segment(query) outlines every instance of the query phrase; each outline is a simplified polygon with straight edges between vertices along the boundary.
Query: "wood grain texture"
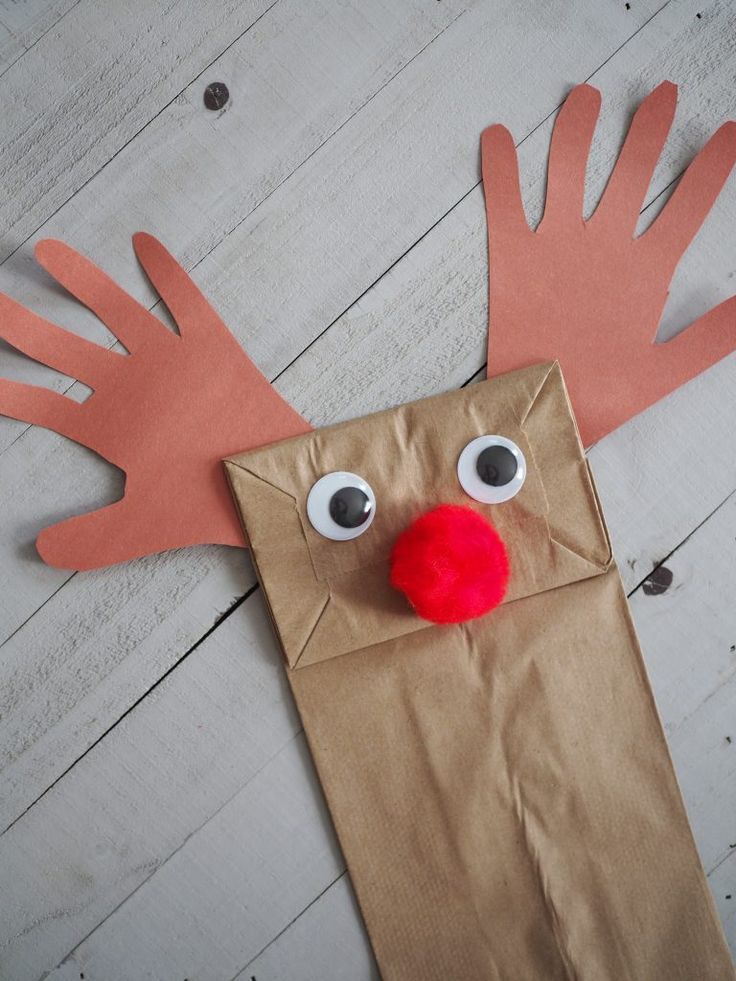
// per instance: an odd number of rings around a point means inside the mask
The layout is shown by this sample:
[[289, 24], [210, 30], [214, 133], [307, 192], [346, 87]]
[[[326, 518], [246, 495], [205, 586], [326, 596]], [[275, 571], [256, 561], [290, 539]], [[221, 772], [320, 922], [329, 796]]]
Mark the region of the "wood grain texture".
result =
[[15, 0], [0, 0], [0, 77], [46, 34], [54, 28], [79, 0]]
[[705, 869], [711, 873], [736, 850], [736, 741], [732, 730], [736, 727], [736, 605], [734, 601], [734, 572], [736, 568], [736, 489], [725, 502], [666, 559], [664, 565], [672, 575], [671, 585], [661, 594], [647, 590], [646, 582], [632, 593], [631, 607], [678, 776], [685, 792], [693, 831]]
[[[47, 222], [45, 231], [107, 258], [106, 267], [147, 304], [155, 301], [133, 266], [127, 238], [141, 224], [164, 236], [181, 255], [252, 354], [293, 402], [320, 425], [461, 384], [482, 365], [485, 315], [485, 243], [475, 147], [483, 124], [502, 117], [522, 143], [520, 154], [529, 213], [538, 215], [551, 114], [570, 84], [592, 72], [606, 99], [590, 170], [590, 205], [603, 185], [629, 115], [643, 93], [667, 75], [682, 84], [678, 123], [652, 187], [653, 206], [715, 124], [734, 113], [734, 14], [728, 3], [660, 5], [568, 5], [399, 4], [291, 4], [281, 0], [216, 63], [234, 96], [223, 113], [201, 108], [201, 82], [192, 84]], [[289, 697], [258, 590], [238, 601], [254, 585], [249, 560], [236, 550], [202, 548], [73, 578], [41, 566], [30, 545], [34, 530], [50, 518], [116, 495], [120, 480], [95, 457], [42, 431], [2, 426], [0, 577], [0, 764], [3, 782], [0, 847], [0, 882], [12, 882], [11, 901], [0, 916], [0, 976], [15, 981], [50, 971], [54, 981], [155, 978], [372, 979], [377, 976]], [[732, 357], [600, 443], [590, 453], [688, 809], [721, 916], [736, 954], [736, 832], [734, 816], [736, 628], [731, 580], [736, 529], [736, 450], [732, 436], [736, 359]], [[663, 330], [675, 330], [732, 289], [735, 194], [731, 184], [677, 276]], [[3, 265], [0, 286], [96, 339], [111, 339], [47, 285], [22, 249]], [[666, 555], [673, 585], [658, 596], [636, 587]], [[35, 371], [2, 355], [15, 374]]]
[[334, 882], [281, 934], [256, 958], [239, 973], [234, 981], [250, 981], [253, 977], [275, 981], [291, 981], [295, 970], [300, 970], [300, 981], [328, 981], [339, 976], [356, 981], [380, 981], [380, 976], [361, 921], [347, 875], [343, 875]]
[[[468, 6], [461, 0], [451, 0], [425, 14], [421, 0], [408, 0], [395, 9], [380, 2], [344, 4], [338, 24], [326, 16], [323, 3], [283, 0], [210, 66], [212, 74], [230, 80], [231, 98], [223, 111], [213, 114], [203, 107], [204, 78], [195, 80], [75, 196], [73, 207], [62, 208], [28, 241], [28, 247], [2, 264], [2, 284], [6, 292], [15, 293], [49, 319], [59, 319], [90, 340], [112, 346], [114, 339], [101, 323], [58, 289], [48, 289], [51, 281], [34, 263], [29, 247], [42, 237], [63, 237], [92, 256], [128, 291], [166, 316], [151, 287], [133, 259], [130, 236], [145, 225], [171, 243], [186, 268], [196, 267], [308, 158], [445, 30]], [[67, 391], [71, 381], [4, 348], [3, 369], [8, 377]], [[5, 450], [28, 426], [4, 418], [0, 422], [0, 451]], [[262, 311], [252, 304], [253, 322], [244, 322], [242, 309], [232, 325], [245, 341], [256, 331]], [[246, 283], [229, 281], [226, 270], [215, 266], [226, 290], [234, 289], [239, 297], [248, 296]], [[70, 393], [80, 399], [87, 390], [77, 385]], [[313, 49], [326, 55], [318, 61], [308, 55]]]
[[[4, 972], [32, 977], [51, 967], [170, 858], [239, 793], [247, 794], [248, 783], [294, 740], [301, 730], [265, 610], [257, 590], [96, 746], [13, 827], [1, 837], [0, 881], [16, 881], [11, 905], [4, 910], [0, 964]], [[233, 832], [251, 834], [247, 821]]]
[[45, 35], [2, 76], [3, 104], [14, 108], [3, 120], [4, 139], [0, 147], [0, 185], [5, 192], [0, 200], [0, 220], [3, 229], [0, 260], [11, 254], [150, 121], [258, 19], [276, 0], [246, 0], [206, 4], [183, 3], [164, 6], [140, 0], [123, 0], [110, 5], [80, 0], [60, 22], [58, 31]]

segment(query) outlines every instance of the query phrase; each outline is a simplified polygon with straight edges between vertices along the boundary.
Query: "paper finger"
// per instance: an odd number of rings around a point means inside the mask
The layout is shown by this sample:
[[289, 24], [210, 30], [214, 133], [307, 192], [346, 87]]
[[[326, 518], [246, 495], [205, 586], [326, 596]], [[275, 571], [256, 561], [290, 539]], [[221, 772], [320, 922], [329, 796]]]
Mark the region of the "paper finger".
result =
[[18, 350], [32, 358], [85, 383], [94, 388], [122, 355], [108, 350], [46, 320], [4, 294], [0, 294], [0, 336]]
[[11, 381], [7, 379], [0, 379], [0, 414], [34, 425], [38, 425], [56, 432], [77, 442], [95, 449], [88, 440], [85, 406], [62, 395], [44, 388]]
[[601, 99], [600, 92], [590, 85], [582, 84], [573, 89], [560, 110], [554, 127], [549, 153], [546, 200], [544, 214], [539, 230], [554, 225], [573, 224], [578, 226], [582, 222], [583, 212], [586, 168], [593, 136], [600, 110]]
[[736, 122], [726, 122], [711, 138], [687, 169], [671, 197], [654, 223], [641, 238], [657, 253], [667, 256], [674, 268], [696, 234], [712, 207], [731, 171], [736, 160]]
[[211, 333], [214, 328], [232, 337], [226, 327], [189, 275], [158, 239], [148, 233], [138, 232], [133, 237], [134, 250], [147, 275], [176, 321], [182, 337], [189, 333]]
[[153, 331], [160, 331], [171, 336], [162, 323], [90, 260], [61, 241], [47, 238], [37, 243], [35, 250], [37, 260], [64, 288], [86, 306], [109, 328], [131, 354], [158, 335]]
[[667, 390], [671, 390], [699, 374], [736, 350], [736, 297], [731, 297], [715, 307], [669, 341], [662, 344], [655, 344], [656, 360], [660, 364], [662, 373], [666, 376]]
[[43, 561], [54, 567], [79, 571], [89, 570], [119, 563], [135, 557], [142, 553], [135, 551], [135, 543], [123, 528], [124, 524], [132, 519], [132, 511], [125, 498], [113, 504], [95, 511], [68, 519], [43, 530], [36, 539], [36, 547]]
[[518, 160], [512, 136], [506, 128], [500, 125], [495, 125], [486, 129], [481, 135], [481, 154], [483, 183], [488, 223], [489, 242], [500, 235], [500, 240], [510, 235], [518, 235], [531, 232], [526, 219], [520, 190]]
[[674, 118], [677, 99], [677, 86], [666, 80], [658, 86], [641, 104], [634, 115], [622, 149], [592, 221], [622, 228], [625, 233], [633, 235], [656, 166], [661, 154]]

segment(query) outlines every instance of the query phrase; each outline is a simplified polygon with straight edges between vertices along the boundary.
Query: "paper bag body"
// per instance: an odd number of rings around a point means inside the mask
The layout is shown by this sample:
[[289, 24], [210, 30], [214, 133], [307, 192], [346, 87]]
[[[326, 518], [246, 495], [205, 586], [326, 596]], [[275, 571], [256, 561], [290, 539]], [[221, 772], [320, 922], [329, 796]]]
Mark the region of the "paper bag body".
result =
[[[733, 968], [692, 838], [622, 588], [558, 367], [542, 364], [458, 391], [237, 456], [226, 467], [288, 667], [289, 678], [384, 981], [552, 981], [559, 979], [665, 981], [734, 978]], [[506, 601], [488, 616], [465, 624], [439, 627], [420, 620], [388, 585], [388, 557], [395, 537], [417, 514], [444, 502], [470, 504], [491, 519], [508, 545], [512, 573]], [[455, 473], [456, 458], [471, 438], [495, 432], [515, 440], [527, 456], [528, 478], [518, 497], [500, 506], [477, 505], [464, 495]], [[370, 482], [378, 501], [373, 527], [355, 542], [330, 542], [319, 537], [306, 519], [306, 495], [317, 478], [333, 470], [352, 470]]]

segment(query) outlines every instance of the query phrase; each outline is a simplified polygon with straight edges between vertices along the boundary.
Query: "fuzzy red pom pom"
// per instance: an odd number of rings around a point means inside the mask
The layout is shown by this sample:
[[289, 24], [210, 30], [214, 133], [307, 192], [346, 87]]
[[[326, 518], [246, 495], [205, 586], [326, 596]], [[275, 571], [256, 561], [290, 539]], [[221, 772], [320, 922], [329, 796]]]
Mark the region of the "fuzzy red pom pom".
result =
[[420, 617], [436, 623], [458, 623], [484, 615], [500, 603], [505, 593], [509, 574], [508, 556], [503, 541], [491, 523], [469, 506], [442, 505], [416, 519], [397, 539], [391, 557], [391, 584], [404, 593]]

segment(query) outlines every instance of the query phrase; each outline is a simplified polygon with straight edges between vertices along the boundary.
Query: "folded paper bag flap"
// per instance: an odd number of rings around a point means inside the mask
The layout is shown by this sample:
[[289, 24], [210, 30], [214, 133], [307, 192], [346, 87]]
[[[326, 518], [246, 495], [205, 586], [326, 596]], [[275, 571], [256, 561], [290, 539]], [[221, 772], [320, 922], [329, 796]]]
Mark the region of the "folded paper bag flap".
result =
[[[605, 572], [611, 562], [611, 549], [558, 364], [536, 365], [456, 391], [323, 429], [227, 459], [226, 468], [274, 624], [289, 665], [301, 667], [430, 627], [389, 584], [388, 561], [395, 538], [418, 515], [442, 502], [472, 506], [495, 525], [507, 545], [512, 571], [505, 603]], [[503, 435], [517, 442], [527, 460], [527, 479], [516, 497], [502, 505], [482, 505], [468, 498], [457, 480], [456, 463], [461, 450], [475, 437], [490, 433]], [[310, 488], [323, 474], [340, 470], [356, 473], [369, 482], [376, 496], [376, 517], [367, 533], [351, 541], [331, 541], [319, 535], [307, 520], [306, 501]]]

